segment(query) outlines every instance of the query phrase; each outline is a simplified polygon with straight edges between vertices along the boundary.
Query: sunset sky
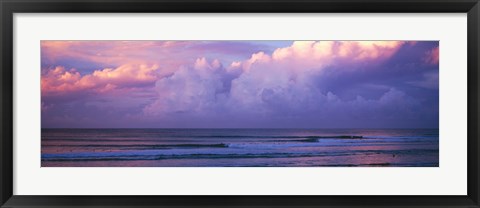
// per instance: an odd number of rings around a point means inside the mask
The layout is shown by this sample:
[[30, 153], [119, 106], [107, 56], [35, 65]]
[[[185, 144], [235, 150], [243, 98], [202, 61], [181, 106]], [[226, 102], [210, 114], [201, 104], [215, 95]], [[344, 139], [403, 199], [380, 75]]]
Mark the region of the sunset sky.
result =
[[207, 41], [41, 41], [41, 52], [42, 128], [438, 128], [439, 114], [439, 41]]

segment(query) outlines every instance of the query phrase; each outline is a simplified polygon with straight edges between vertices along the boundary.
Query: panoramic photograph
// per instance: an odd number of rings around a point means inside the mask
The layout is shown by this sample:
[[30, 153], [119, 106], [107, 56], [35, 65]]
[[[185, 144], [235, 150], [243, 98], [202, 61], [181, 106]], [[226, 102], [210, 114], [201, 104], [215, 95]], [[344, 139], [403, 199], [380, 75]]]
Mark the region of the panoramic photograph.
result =
[[41, 48], [41, 167], [372, 167], [439, 167], [439, 41], [415, 41], [291, 40], [187, 40], [183, 41], [147, 40], [42, 40]]

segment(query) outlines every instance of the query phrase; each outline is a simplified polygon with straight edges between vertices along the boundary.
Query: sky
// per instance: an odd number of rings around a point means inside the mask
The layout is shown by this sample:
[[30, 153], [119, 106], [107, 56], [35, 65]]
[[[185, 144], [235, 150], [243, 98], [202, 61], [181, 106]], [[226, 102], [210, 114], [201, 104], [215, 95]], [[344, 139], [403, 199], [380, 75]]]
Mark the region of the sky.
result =
[[439, 128], [439, 41], [434, 41], [41, 41], [41, 116], [42, 128]]

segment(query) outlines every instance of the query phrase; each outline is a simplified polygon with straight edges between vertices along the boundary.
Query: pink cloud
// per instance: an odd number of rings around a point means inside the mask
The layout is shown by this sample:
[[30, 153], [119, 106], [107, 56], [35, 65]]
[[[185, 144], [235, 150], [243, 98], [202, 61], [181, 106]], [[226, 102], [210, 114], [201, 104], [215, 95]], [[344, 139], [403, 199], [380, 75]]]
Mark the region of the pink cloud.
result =
[[[264, 120], [266, 124], [274, 120], [296, 123], [307, 120], [312, 122], [323, 121], [328, 125], [333, 119], [342, 122], [349, 122], [353, 119], [377, 121], [378, 117], [395, 119], [402, 118], [416, 119], [421, 99], [415, 99], [408, 94], [414, 86], [430, 90], [438, 86], [438, 74], [427, 74], [423, 77], [413, 74], [423, 70], [402, 70], [411, 63], [414, 69], [434, 69], [430, 65], [417, 63], [435, 63], [421, 57], [433, 43], [414, 48], [412, 42], [392, 41], [295, 41], [290, 46], [273, 49], [279, 43], [263, 51], [255, 49], [239, 56], [227, 56], [217, 51], [213, 52], [207, 48], [192, 49], [194, 41], [186, 42], [140, 41], [129, 42], [117, 41], [82, 42], [74, 41], [46, 42], [42, 43], [42, 56], [45, 48], [49, 58], [72, 57], [57, 63], [66, 67], [47, 64], [43, 65], [42, 74], [42, 96], [42, 111], [54, 113], [58, 109], [63, 107], [55, 102], [68, 102], [76, 104], [78, 108], [91, 109], [91, 115], [96, 115], [106, 112], [124, 117], [128, 121], [135, 117], [138, 122], [152, 122], [153, 126], [167, 124], [171, 121], [182, 123], [197, 119], [199, 123], [206, 123], [210, 119], [224, 123], [239, 121], [255, 122]], [[84, 62], [77, 60], [88, 60], [108, 65], [99, 65], [93, 64], [83, 68], [69, 69], [70, 65], [82, 67]], [[228, 43], [216, 44], [217, 50], [224, 49], [228, 51]], [[438, 48], [426, 53], [432, 59], [436, 53], [438, 62]], [[78, 115], [72, 121], [85, 114], [77, 110]], [[110, 117], [111, 121], [121, 120], [120, 117]], [[395, 82], [383, 82], [383, 78], [391, 79]], [[406, 84], [410, 84], [410, 88], [402, 88]], [[368, 88], [362, 87], [365, 83], [369, 84]], [[402, 47], [405, 43], [411, 46]], [[398, 70], [390, 66], [402, 68]], [[61, 95], [57, 97], [49, 95]]]
[[346, 58], [353, 60], [363, 60], [383, 58], [388, 58], [394, 54], [404, 42], [400, 41], [295, 41], [292, 46], [275, 50], [272, 56], [274, 59], [279, 60], [288, 58], [321, 60], [337, 58], [337, 57]]
[[191, 60], [185, 58], [192, 56], [182, 48], [188, 46], [191, 41], [102, 41], [41, 41], [42, 62], [46, 66], [51, 67], [59, 65], [55, 63], [64, 63], [72, 60], [93, 63], [98, 67], [105, 67], [137, 64], [138, 65], [144, 64], [148, 65], [161, 64], [163, 69], [162, 72], [164, 75], [171, 73], [170, 69], [175, 69]]
[[[398, 51], [398, 49], [406, 42], [400, 41], [295, 41], [291, 46], [277, 49], [270, 55], [260, 52], [253, 54], [250, 59], [241, 62], [244, 70], [249, 70], [254, 63], [266, 63], [271, 62], [270, 65], [282, 65], [294, 70], [318, 70], [333, 64], [343, 64], [341, 65], [360, 63], [358, 62], [373, 61], [378, 62], [389, 58]], [[235, 67], [240, 66], [240, 62], [235, 62], [230, 66]]]
[[[231, 106], [233, 111], [243, 109], [243, 112], [267, 113], [270, 105], [281, 106], [299, 110], [316, 109], [323, 101], [334, 100], [335, 96], [333, 93], [325, 94], [315, 87], [315, 78], [326, 66], [337, 65], [345, 66], [365, 62], [374, 64], [392, 57], [404, 43], [400, 41], [296, 41], [291, 46], [276, 49], [271, 55], [261, 51], [251, 55], [249, 59], [241, 61], [234, 61], [227, 68], [223, 68], [216, 59], [210, 62], [205, 58], [199, 58], [191, 67], [185, 66], [174, 72], [172, 76], [159, 78], [156, 84], [158, 98], [155, 102], [144, 109], [144, 113], [151, 115], [156, 115], [170, 111], [179, 112], [188, 111], [203, 112], [212, 111], [216, 108]], [[230, 86], [227, 92], [223, 91], [226, 85], [222, 82], [227, 73], [234, 77], [229, 82]]]
[[[192, 67], [200, 80], [191, 80], [200, 82], [213, 79], [222, 79], [215, 71], [223, 70], [227, 75], [239, 77], [231, 82], [232, 97], [247, 93], [253, 95], [263, 88], [286, 88], [296, 85], [303, 87], [308, 84], [310, 74], [321, 70], [326, 66], [338, 64], [350, 64], [367, 61], [382, 61], [392, 56], [404, 42], [398, 41], [296, 41], [290, 46], [276, 49], [272, 54], [267, 54], [261, 51], [253, 54], [246, 60], [234, 62], [224, 70], [219, 60], [208, 61], [204, 58], [199, 58], [194, 62]], [[166, 80], [164, 77], [176, 78], [180, 76], [186, 76], [185, 68], [189, 68], [188, 63], [183, 63], [177, 67], [166, 66], [160, 70], [158, 63], [149, 63], [138, 58], [134, 61], [128, 59], [123, 61], [123, 56], [130, 57], [144, 57], [150, 51], [139, 49], [152, 48], [177, 48], [185, 46], [186, 42], [178, 41], [73, 41], [42, 41], [42, 53], [46, 53], [47, 57], [56, 57], [52, 54], [61, 52], [61, 55], [109, 62], [109, 56], [113, 59], [121, 59], [123, 64], [115, 68], [106, 68], [82, 75], [74, 69], [67, 70], [63, 67], [56, 67], [47, 71], [42, 77], [42, 93], [47, 94], [55, 93], [59, 94], [77, 91], [88, 90], [101, 93], [136, 85], [151, 84], [157, 82], [157, 86]], [[251, 89], [242, 89], [241, 85], [246, 88], [257, 87], [256, 92]], [[246, 97], [242, 95], [241, 102], [249, 102]], [[189, 79], [197, 79], [197, 77], [190, 77]], [[209, 74], [215, 74], [214, 78]], [[256, 83], [253, 85], [247, 83]]]
[[438, 46], [427, 52], [426, 53], [424, 59], [425, 63], [435, 65], [435, 64], [439, 64], [439, 48]]
[[[290, 96], [291, 100], [301, 103], [311, 103], [319, 97], [311, 97], [320, 93], [314, 89], [315, 84], [313, 79], [328, 66], [343, 65], [342, 69], [347, 70], [354, 67], [348, 67], [349, 65], [367, 62], [371, 65], [377, 64], [393, 56], [404, 43], [400, 41], [295, 41], [291, 46], [277, 49], [270, 55], [260, 52], [252, 55], [250, 59], [240, 62], [233, 62], [229, 68], [235, 68], [242, 67], [244, 71], [237, 79], [232, 80], [232, 85], [230, 93], [230, 97], [234, 102], [243, 104], [246, 109], [253, 109], [264, 103], [264, 95], [275, 93], [281, 93], [286, 97]], [[264, 90], [269, 88], [268, 92]]]
[[99, 92], [105, 92], [119, 88], [151, 83], [152, 84], [156, 81], [159, 76], [157, 72], [159, 68], [158, 65], [131, 64], [127, 64], [116, 68], [108, 68], [100, 70], [95, 70], [92, 74], [82, 75], [74, 69], [68, 70], [61, 66], [58, 66], [53, 69], [48, 70], [41, 78], [41, 84], [42, 94], [61, 94], [78, 91], [87, 90]]

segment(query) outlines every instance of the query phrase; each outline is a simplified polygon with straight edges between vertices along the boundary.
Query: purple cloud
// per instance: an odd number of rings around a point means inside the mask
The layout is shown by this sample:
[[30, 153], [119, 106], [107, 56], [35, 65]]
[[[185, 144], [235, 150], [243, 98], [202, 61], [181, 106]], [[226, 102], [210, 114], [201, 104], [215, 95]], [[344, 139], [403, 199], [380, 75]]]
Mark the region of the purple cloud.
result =
[[[113, 61], [108, 63], [118, 67], [81, 71], [63, 67], [45, 68], [42, 77], [42, 127], [116, 127], [215, 128], [278, 127], [301, 128], [409, 128], [438, 127], [438, 41], [411, 42], [393, 41], [295, 41], [290, 46], [274, 49], [261, 47], [267, 45], [257, 41], [251, 44], [245, 43], [215, 41], [205, 42], [191, 41], [170, 43], [150, 41], [146, 43], [140, 41], [137, 46], [133, 41], [123, 46], [117, 43], [103, 49], [129, 55], [123, 61], [113, 54], [109, 55]], [[89, 59], [99, 63], [103, 61], [90, 57], [98, 47], [87, 44], [78, 47], [83, 49], [67, 56]], [[42, 51], [42, 57], [54, 64], [55, 58], [49, 59], [50, 53]], [[75, 93], [75, 99], [61, 99]], [[68, 50], [61, 43], [58, 50]], [[222, 55], [222, 51], [229, 54]], [[171, 60], [168, 64], [162, 63]]]

